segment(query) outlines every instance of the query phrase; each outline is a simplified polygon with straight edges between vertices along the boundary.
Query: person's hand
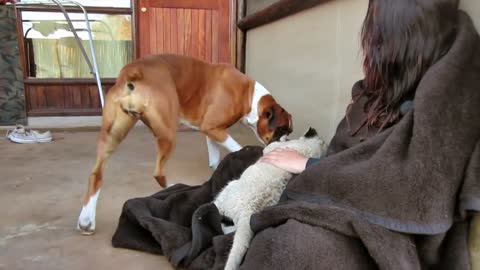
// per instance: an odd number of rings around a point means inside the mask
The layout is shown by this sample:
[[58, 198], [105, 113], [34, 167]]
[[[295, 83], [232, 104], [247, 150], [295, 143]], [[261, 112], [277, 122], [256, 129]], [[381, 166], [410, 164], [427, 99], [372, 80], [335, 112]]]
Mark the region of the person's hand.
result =
[[308, 160], [308, 158], [301, 155], [296, 151], [291, 149], [276, 149], [262, 156], [259, 161], [268, 163], [292, 173], [296, 174], [300, 173], [304, 171]]

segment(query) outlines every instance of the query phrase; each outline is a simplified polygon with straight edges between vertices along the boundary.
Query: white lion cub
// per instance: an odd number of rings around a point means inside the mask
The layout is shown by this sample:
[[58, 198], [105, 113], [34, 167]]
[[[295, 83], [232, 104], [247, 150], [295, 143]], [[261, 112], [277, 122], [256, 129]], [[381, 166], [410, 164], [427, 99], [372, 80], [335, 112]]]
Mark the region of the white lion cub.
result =
[[[232, 180], [218, 195], [215, 199], [214, 203], [218, 209], [220, 214], [231, 219], [236, 230], [232, 247], [230, 251], [226, 265], [225, 270], [233, 270], [238, 268], [249, 246], [253, 233], [250, 227], [250, 218], [252, 214], [256, 213], [269, 206], [277, 204], [292, 174], [284, 170], [267, 163], [261, 162], [257, 162], [245, 170], [238, 180]], [[314, 129], [310, 128], [305, 135], [296, 140], [286, 141], [286, 137], [283, 137], [280, 142], [274, 142], [265, 147], [263, 153], [265, 154], [275, 149], [282, 148], [289, 148], [297, 151], [304, 156], [318, 158], [326, 151], [326, 145], [319, 137]]]

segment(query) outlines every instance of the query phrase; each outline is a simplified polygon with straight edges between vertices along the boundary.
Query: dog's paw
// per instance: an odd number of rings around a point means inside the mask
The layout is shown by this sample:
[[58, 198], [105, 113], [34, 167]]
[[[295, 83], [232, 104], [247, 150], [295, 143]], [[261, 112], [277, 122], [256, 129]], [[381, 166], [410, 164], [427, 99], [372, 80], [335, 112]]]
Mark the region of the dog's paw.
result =
[[212, 163], [210, 165], [209, 163], [209, 167], [213, 170], [216, 170], [219, 164], [220, 163]]
[[158, 183], [162, 188], [166, 188], [167, 186], [167, 181], [165, 176], [154, 176], [154, 177]]
[[92, 217], [86, 214], [85, 213], [84, 215], [85, 211], [82, 211], [77, 224], [77, 230], [79, 230], [82, 235], [91, 235], [95, 233], [95, 218], [92, 219]]

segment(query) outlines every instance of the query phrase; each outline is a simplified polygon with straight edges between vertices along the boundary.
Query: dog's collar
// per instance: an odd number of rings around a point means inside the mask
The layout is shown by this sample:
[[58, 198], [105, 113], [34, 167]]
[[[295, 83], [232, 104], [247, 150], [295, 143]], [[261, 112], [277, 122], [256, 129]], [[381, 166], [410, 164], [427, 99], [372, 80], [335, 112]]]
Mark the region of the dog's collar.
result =
[[249, 113], [244, 117], [244, 122], [253, 128], [253, 127], [257, 128], [255, 126], [259, 119], [258, 110], [258, 104], [261, 98], [266, 95], [270, 95], [270, 92], [262, 85], [258, 82], [255, 82], [253, 95], [251, 105], [251, 109]]

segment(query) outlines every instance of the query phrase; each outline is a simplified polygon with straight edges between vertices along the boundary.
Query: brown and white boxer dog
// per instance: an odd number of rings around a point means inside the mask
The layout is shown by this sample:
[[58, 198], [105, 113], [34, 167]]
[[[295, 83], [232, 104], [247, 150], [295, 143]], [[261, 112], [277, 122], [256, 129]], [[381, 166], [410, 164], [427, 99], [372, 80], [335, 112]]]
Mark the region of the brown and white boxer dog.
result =
[[174, 148], [178, 123], [182, 123], [206, 134], [210, 166], [215, 169], [220, 161], [219, 144], [231, 152], [240, 150], [241, 146], [227, 133], [227, 128], [240, 121], [252, 128], [258, 139], [265, 144], [278, 140], [282, 136], [292, 133], [292, 122], [291, 115], [281, 107], [264, 87], [230, 65], [222, 64], [212, 64], [188, 57], [176, 55], [156, 55], [139, 59], [123, 67], [115, 84], [106, 95], [101, 129], [97, 143], [97, 156], [96, 163], [89, 178], [88, 189], [85, 195], [81, 212], [78, 222], [78, 229], [84, 234], [94, 234], [96, 205], [102, 183], [103, 173], [107, 159], [139, 119], [152, 130], [156, 140], [158, 154], [154, 173], [154, 177], [162, 187], [166, 187], [166, 179], [164, 175], [164, 167]]

